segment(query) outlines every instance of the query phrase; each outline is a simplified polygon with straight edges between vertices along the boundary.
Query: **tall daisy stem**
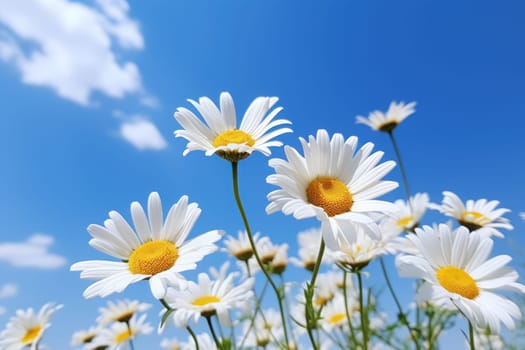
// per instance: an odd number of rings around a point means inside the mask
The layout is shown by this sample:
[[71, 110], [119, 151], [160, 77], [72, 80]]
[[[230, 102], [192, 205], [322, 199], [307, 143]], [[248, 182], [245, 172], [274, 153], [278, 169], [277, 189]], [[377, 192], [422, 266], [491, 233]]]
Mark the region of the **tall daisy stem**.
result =
[[135, 350], [133, 341], [132, 336], [132, 330], [129, 321], [126, 321], [126, 323], [128, 331], [129, 337], [129, 341], [128, 339], [129, 345], [131, 350]]
[[272, 279], [269, 273], [266, 269], [257, 251], [256, 247], [246, 214], [244, 209], [242, 203], [239, 192], [238, 179], [238, 162], [231, 162], [232, 166], [233, 189], [236, 202], [245, 227], [250, 244], [257, 262], [276, 295], [280, 311], [286, 345], [287, 349], [290, 346], [287, 328], [285, 312], [282, 300], [281, 292], [275, 283]]
[[317, 319], [312, 320], [308, 317], [313, 315], [309, 311], [314, 311], [313, 304], [313, 299], [315, 287], [315, 284], [320, 268], [325, 249], [325, 243], [323, 238], [321, 241], [315, 265], [312, 274], [310, 282], [307, 286], [307, 295], [305, 307], [306, 323], [307, 332], [311, 343], [314, 349], [318, 349], [318, 345], [313, 336], [312, 331], [313, 328], [316, 327]]
[[351, 339], [355, 347], [357, 344], [357, 339], [356, 337], [354, 328], [352, 324], [351, 315], [349, 308], [348, 299], [347, 285], [348, 271], [345, 269], [343, 269], [343, 293], [344, 298], [345, 310], [347, 321], [350, 331]]
[[368, 350], [368, 345], [369, 339], [368, 328], [367, 311], [364, 304], [363, 299], [363, 288], [362, 275], [360, 271], [357, 272], [359, 291], [359, 298], [360, 312], [361, 326], [363, 337], [363, 350]]
[[389, 131], [388, 134], [389, 136], [395, 152], [398, 162], [404, 185], [405, 192], [409, 206], [410, 206], [411, 211], [413, 211], [410, 199], [410, 192], [408, 179], [405, 168], [403, 164], [400, 151], [392, 131]]
[[195, 348], [196, 350], [200, 350], [198, 341], [196, 336], [194, 332], [191, 328], [192, 327], [187, 326], [186, 328], [193, 340], [195, 344]]
[[383, 257], [380, 257], [380, 263], [383, 274], [388, 288], [393, 298], [398, 310], [399, 316], [400, 321], [407, 327], [409, 334], [413, 341], [415, 345], [417, 350], [421, 349], [420, 348], [419, 342], [416, 335], [413, 331], [408, 321], [397, 296], [394, 289], [392, 285], [386, 269]]
[[474, 330], [474, 329], [472, 324], [469, 319], [468, 323], [469, 325], [469, 336], [470, 346], [470, 350], [475, 350]]
[[213, 324], [210, 316], [207, 316], [205, 317], [211, 333], [216, 345], [219, 350], [220, 348], [221, 350], [222, 346], [221, 342], [217, 336], [217, 335], [213, 326]]

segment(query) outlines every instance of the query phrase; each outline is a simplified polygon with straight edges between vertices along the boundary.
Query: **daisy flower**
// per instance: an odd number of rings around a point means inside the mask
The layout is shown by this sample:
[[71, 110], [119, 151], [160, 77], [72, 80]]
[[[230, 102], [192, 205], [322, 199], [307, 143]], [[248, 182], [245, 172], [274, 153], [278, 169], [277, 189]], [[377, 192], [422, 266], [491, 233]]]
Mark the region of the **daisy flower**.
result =
[[94, 349], [107, 347], [108, 350], [123, 350], [127, 348], [130, 341], [135, 340], [140, 335], [146, 335], [154, 331], [150, 324], [145, 322], [146, 316], [145, 314], [138, 318], [134, 316], [130, 319], [129, 324], [118, 322], [111, 324], [110, 328], [103, 329], [98, 336], [94, 339], [90, 345], [90, 349]]
[[412, 232], [418, 226], [421, 219], [426, 212], [429, 205], [429, 197], [427, 193], [418, 193], [410, 197], [410, 203], [401, 199], [394, 202], [397, 210], [390, 215], [384, 218], [381, 223], [381, 229], [391, 235], [397, 235], [403, 232]]
[[256, 315], [253, 327], [250, 323], [246, 323], [245, 326], [242, 337], [246, 346], [251, 347], [267, 347], [273, 341], [280, 340], [283, 338], [284, 334], [280, 312], [279, 312], [274, 309], [270, 308], [264, 310]]
[[514, 319], [520, 319], [521, 315], [519, 307], [507, 298], [495, 293], [499, 290], [525, 293], [525, 286], [516, 282], [518, 278], [518, 273], [505, 265], [511, 260], [511, 256], [501, 255], [488, 259], [493, 245], [493, 240], [478, 233], [470, 233], [466, 227], [460, 227], [455, 231], [450, 230], [447, 225], [439, 225], [438, 231], [426, 225], [421, 229], [416, 229], [416, 234], [408, 237], [420, 251], [420, 255], [415, 256], [407, 255], [397, 257], [396, 262], [399, 273], [402, 277], [411, 277], [425, 280], [419, 292], [418, 299], [423, 302], [428, 301], [439, 307], [453, 310], [458, 308], [474, 326], [480, 328], [489, 328], [495, 335], [500, 333], [500, 322], [510, 329], [514, 327]]
[[175, 204], [171, 208], [164, 223], [160, 197], [157, 192], [152, 192], [148, 200], [149, 221], [142, 207], [138, 202], [131, 203], [131, 214], [136, 231], [135, 232], [122, 216], [114, 210], [109, 213], [110, 218], [104, 222], [104, 226], [96, 225], [90, 225], [87, 230], [93, 237], [88, 244], [96, 249], [119, 259], [119, 261], [103, 261], [99, 260], [78, 262], [71, 266], [71, 271], [82, 271], [80, 277], [84, 279], [93, 279], [98, 280], [87, 288], [83, 294], [86, 299], [96, 296], [105, 297], [116, 292], [122, 292], [129, 284], [144, 280], [148, 280], [153, 295], [158, 299], [163, 298], [168, 285], [185, 284], [185, 279], [179, 272], [195, 269], [196, 263], [200, 261], [207, 255], [217, 250], [215, 243], [221, 238], [222, 231], [214, 230], [201, 235], [187, 242], [187, 236], [198, 218], [201, 211], [196, 203], [188, 203], [188, 197], [184, 196]]
[[33, 350], [37, 348], [40, 341], [44, 335], [46, 329], [51, 325], [49, 321], [56, 311], [60, 310], [63, 305], [55, 305], [51, 303], [47, 303], [37, 313], [31, 308], [24, 310], [17, 310], [16, 315], [11, 317], [5, 328], [0, 334], [0, 349], [20, 350], [26, 347], [30, 347]]
[[144, 312], [148, 310], [152, 305], [147, 303], [141, 303], [137, 300], [131, 301], [127, 299], [123, 299], [125, 300], [120, 300], [115, 303], [108, 301], [106, 308], [99, 308], [100, 315], [97, 319], [97, 322], [101, 325], [106, 325], [112, 322], [128, 322], [135, 313], [140, 312]]
[[[298, 238], [299, 248], [298, 252], [299, 258], [291, 257], [290, 262], [297, 266], [302, 267], [309, 271], [313, 271], [317, 260], [317, 257], [322, 237], [320, 228], [312, 228], [298, 233]], [[328, 254], [324, 254], [322, 258], [322, 263], [329, 263], [330, 259]]]
[[78, 331], [74, 333], [73, 332], [71, 344], [73, 346], [84, 345], [89, 343], [100, 333], [101, 329], [100, 327], [90, 327], [89, 329], [85, 330]]
[[366, 224], [355, 224], [348, 222], [341, 225], [342, 232], [339, 238], [339, 249], [330, 252], [333, 259], [343, 265], [351, 267], [353, 270], [362, 268], [368, 265], [371, 260], [385, 254], [392, 253], [395, 251], [391, 241], [392, 236], [386, 236], [376, 223]]
[[396, 103], [394, 100], [390, 105], [386, 113], [377, 110], [370, 113], [368, 117], [358, 116], [356, 118], [357, 123], [361, 123], [369, 126], [374, 130], [385, 132], [392, 132], [402, 121], [415, 112], [414, 108], [417, 103], [413, 102], [406, 104], [404, 102]]
[[[249, 259], [253, 256], [253, 250], [248, 237], [246, 231], [239, 231], [237, 237], [229, 236], [225, 239], [224, 243], [226, 247], [226, 251], [234, 257], [241, 261], [245, 261]], [[256, 245], [259, 240], [260, 233], [258, 232], [252, 237]]]
[[[333, 332], [337, 328], [346, 328], [348, 323], [346, 314], [344, 297], [342, 294], [338, 294], [338, 295], [323, 307], [321, 311], [321, 318], [320, 322], [322, 327], [328, 332]], [[359, 310], [359, 305], [353, 300], [353, 305], [349, 305], [349, 310]]]
[[165, 339], [167, 338], [163, 339], [162, 340], [160, 344], [161, 347], [166, 350], [181, 350], [181, 343], [176, 339], [175, 338], [171, 339]]
[[486, 199], [472, 200], [468, 200], [464, 204], [457, 195], [451, 192], [443, 192], [444, 197], [441, 206], [433, 204], [432, 208], [436, 209], [445, 215], [455, 218], [459, 224], [466, 227], [471, 231], [479, 230], [490, 236], [495, 236], [501, 238], [505, 237], [499, 230], [500, 228], [510, 230], [514, 229], [508, 220], [502, 216], [511, 210], [503, 208], [495, 209], [499, 204], [498, 200], [487, 201]]
[[286, 244], [281, 244], [277, 250], [277, 252], [271, 262], [271, 272], [275, 274], [280, 275], [285, 272], [288, 262], [288, 254], [287, 256], [288, 245]]
[[[208, 333], [201, 333], [196, 336], [197, 341], [199, 345], [199, 349], [202, 350], [218, 350], [214, 341]], [[182, 344], [181, 345], [181, 350], [196, 350], [197, 348], [195, 344], [195, 342], [191, 336], [189, 336], [187, 342]]]
[[192, 111], [182, 107], [178, 108], [174, 115], [174, 117], [184, 129], [175, 131], [175, 136], [187, 139], [188, 143], [183, 155], [195, 150], [203, 150], [207, 156], [215, 154], [231, 162], [236, 162], [247, 157], [254, 151], [258, 151], [267, 156], [271, 154], [269, 147], [282, 146], [281, 142], [271, 140], [277, 136], [293, 131], [289, 128], [271, 129], [284, 124], [292, 124], [286, 119], [274, 119], [283, 108], [279, 107], [270, 111], [278, 101], [278, 97], [257, 97], [248, 108], [238, 128], [237, 127], [235, 107], [231, 96], [227, 91], [220, 94], [220, 110], [208, 97], [201, 97], [198, 102], [191, 100], [187, 100], [198, 110], [205, 122], [204, 124]]
[[233, 276], [231, 273], [225, 280], [219, 280], [211, 281], [208, 275], [202, 272], [198, 276], [198, 283], [189, 281], [186, 290], [170, 289], [167, 294], [165, 300], [175, 311], [169, 315], [168, 321], [172, 320], [177, 327], [186, 327], [191, 319], [196, 324], [201, 316], [208, 317], [216, 315], [221, 323], [226, 326], [230, 326], [229, 309], [238, 308], [243, 304], [253, 298], [253, 293], [252, 289], [254, 282], [254, 278], [248, 278], [241, 284], [237, 286], [233, 285]]
[[373, 143], [367, 143], [356, 152], [358, 138], [353, 136], [344, 141], [342, 134], [334, 134], [331, 140], [326, 130], [319, 130], [316, 137], [310, 136], [308, 142], [300, 137], [304, 153], [304, 158], [293, 147], [285, 146], [285, 151], [288, 161], [277, 159], [270, 160], [269, 164], [277, 172], [267, 177], [267, 183], [282, 187], [268, 194], [269, 204], [266, 209], [267, 213], [273, 213], [280, 210], [286, 215], [293, 214], [296, 219], [315, 217], [321, 222], [321, 231], [327, 246], [337, 250], [341, 223], [351, 221], [367, 223], [373, 221], [367, 214], [375, 212], [389, 212], [395, 210], [394, 204], [373, 199], [394, 189], [399, 185], [394, 181], [380, 181], [396, 164], [391, 160], [378, 165], [384, 152], [371, 153], [374, 147]]

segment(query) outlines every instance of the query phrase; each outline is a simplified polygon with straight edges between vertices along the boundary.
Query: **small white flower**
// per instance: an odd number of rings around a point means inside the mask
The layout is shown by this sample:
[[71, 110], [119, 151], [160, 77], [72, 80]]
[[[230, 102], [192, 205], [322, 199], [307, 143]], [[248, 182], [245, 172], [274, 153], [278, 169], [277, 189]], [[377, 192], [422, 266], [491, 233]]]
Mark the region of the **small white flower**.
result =
[[412, 232], [419, 224], [429, 205], [429, 198], [427, 193], [417, 193], [410, 198], [410, 203], [401, 199], [395, 201], [394, 204], [397, 208], [397, 210], [385, 217], [381, 222], [381, 229], [390, 235], [397, 235], [403, 232]]
[[130, 340], [134, 340], [140, 335], [146, 335], [152, 332], [153, 329], [150, 324], [145, 322], [146, 315], [144, 314], [138, 318], [135, 314], [129, 321], [129, 323], [115, 322], [108, 328], [103, 329], [99, 334], [89, 345], [89, 349], [94, 349], [106, 347], [109, 350], [123, 350], [127, 348]]
[[31, 347], [31, 350], [36, 349], [37, 345], [44, 335], [46, 329], [51, 326], [50, 320], [54, 313], [62, 308], [63, 305], [55, 305], [51, 303], [46, 303], [36, 314], [32, 308], [25, 310], [16, 310], [16, 316], [11, 317], [5, 328], [0, 334], [0, 349], [20, 350], [26, 347]]
[[116, 302], [108, 301], [107, 307], [103, 308], [99, 308], [100, 315], [97, 319], [98, 323], [103, 326], [108, 324], [112, 322], [128, 322], [132, 316], [139, 312], [144, 312], [148, 310], [152, 305], [147, 303], [141, 303], [137, 300], [133, 300], [123, 299]]
[[452, 232], [447, 225], [439, 225], [438, 231], [426, 225], [421, 229], [416, 229], [416, 234], [407, 236], [421, 253], [415, 256], [407, 255], [397, 257], [396, 262], [399, 273], [402, 277], [422, 278], [425, 282], [420, 289], [418, 297], [419, 301], [429, 301], [440, 307], [461, 311], [476, 328], [489, 328], [493, 332], [499, 335], [501, 322], [509, 329], [514, 328], [514, 319], [520, 319], [521, 315], [519, 307], [507, 298], [495, 293], [499, 290], [512, 291], [525, 294], [525, 286], [516, 282], [518, 278], [518, 273], [505, 265], [511, 260], [511, 256], [501, 255], [488, 259], [493, 246], [493, 240], [477, 232], [469, 233], [468, 229], [463, 226]]
[[109, 213], [110, 218], [104, 222], [104, 226], [96, 225], [89, 225], [88, 230], [93, 237], [88, 243], [93, 247], [120, 260], [121, 261], [85, 261], [76, 263], [71, 266], [71, 271], [81, 271], [80, 278], [98, 280], [86, 289], [83, 294], [87, 299], [96, 296], [105, 297], [116, 292], [122, 292], [129, 284], [144, 280], [149, 280], [150, 289], [155, 298], [160, 299], [164, 297], [168, 285], [185, 284], [185, 279], [179, 272], [195, 269], [196, 263], [200, 261], [207, 255], [217, 250], [215, 243], [221, 238], [222, 231], [214, 230], [201, 235], [189, 241], [185, 241], [187, 237], [199, 216], [201, 211], [196, 203], [188, 203], [188, 197], [184, 196], [170, 208], [165, 222], [163, 222], [162, 204], [158, 193], [154, 192], [149, 195], [148, 204], [149, 221], [142, 207], [138, 202], [131, 203], [131, 212], [136, 231], [135, 232], [122, 216], [114, 210]]
[[338, 236], [341, 231], [340, 224], [350, 221], [365, 223], [373, 222], [368, 214], [376, 212], [384, 213], [395, 210], [394, 204], [374, 199], [398, 187], [397, 182], [380, 180], [396, 165], [392, 160], [378, 165], [384, 152], [376, 152], [372, 154], [373, 144], [367, 143], [356, 152], [358, 139], [354, 136], [345, 140], [341, 134], [334, 134], [331, 140], [326, 130], [319, 130], [316, 137], [310, 136], [308, 141], [300, 139], [304, 153], [304, 158], [293, 147], [285, 146], [287, 161], [280, 159], [271, 159], [269, 164], [277, 172], [267, 177], [267, 182], [281, 188], [268, 194], [269, 204], [266, 209], [267, 213], [273, 213], [280, 210], [287, 215], [293, 214], [296, 219], [315, 217], [321, 222], [321, 229], [326, 245], [332, 249], [338, 249]]
[[165, 301], [175, 310], [168, 318], [169, 323], [174, 322], [177, 327], [186, 327], [191, 319], [195, 324], [199, 320], [201, 316], [208, 317], [216, 315], [221, 323], [226, 326], [230, 326], [231, 322], [228, 314], [230, 310], [241, 307], [245, 303], [253, 297], [252, 286], [253, 288], [254, 278], [248, 278], [241, 284], [237, 286], [233, 286], [233, 275], [231, 274], [223, 280], [219, 280], [211, 281], [208, 275], [201, 272], [198, 276], [198, 283], [189, 281], [186, 290], [170, 289], [165, 297]]
[[184, 129], [175, 131], [175, 136], [184, 138], [189, 141], [183, 155], [195, 150], [203, 150], [207, 156], [216, 154], [229, 161], [238, 161], [248, 157], [253, 151], [258, 151], [267, 156], [271, 154], [269, 147], [283, 145], [278, 141], [270, 141], [275, 137], [293, 131], [288, 128], [271, 129], [284, 124], [292, 124], [286, 119], [274, 119], [283, 108], [279, 107], [267, 114], [278, 101], [278, 97], [257, 97], [248, 108], [238, 128], [237, 127], [235, 107], [231, 95], [224, 91], [220, 96], [220, 110], [208, 97], [200, 97], [199, 102], [188, 100], [200, 113], [205, 122], [204, 124], [192, 111], [182, 107], [178, 108], [174, 116]]
[[[298, 233], [298, 238], [299, 248], [298, 252], [299, 258], [291, 257], [290, 262], [297, 266], [302, 267], [309, 271], [313, 271], [316, 263], [319, 250], [321, 242], [322, 236], [320, 228], [313, 228]], [[322, 258], [322, 263], [330, 263], [331, 261], [329, 254], [324, 254]]]
[[459, 224], [466, 227], [471, 231], [480, 231], [487, 235], [503, 238], [503, 234], [499, 230], [500, 228], [512, 231], [513, 227], [508, 220], [502, 216], [511, 210], [503, 208], [495, 208], [500, 204], [497, 200], [487, 201], [486, 199], [472, 200], [468, 200], [464, 204], [457, 195], [451, 192], [443, 192], [444, 197], [441, 206], [437, 205], [431, 207], [440, 211], [440, 212], [457, 220]]
[[415, 101], [404, 105], [404, 102], [397, 103], [393, 101], [390, 105], [388, 111], [385, 113], [377, 110], [370, 113], [368, 118], [361, 116], [357, 116], [356, 119], [357, 123], [361, 123], [367, 125], [375, 130], [386, 132], [390, 132], [394, 130], [397, 126], [400, 123], [409, 116], [415, 112], [414, 108], [416, 104]]
[[90, 327], [89, 329], [85, 330], [78, 331], [74, 333], [73, 332], [71, 344], [73, 346], [84, 345], [89, 343], [100, 333], [101, 329], [100, 327]]
[[[226, 247], [226, 251], [234, 257], [239, 260], [243, 261], [247, 260], [253, 256], [253, 250], [248, 237], [246, 231], [238, 231], [237, 239], [234, 237], [229, 235], [224, 241]], [[253, 237], [254, 242], [257, 248], [257, 243], [259, 240], [260, 233], [258, 231]]]

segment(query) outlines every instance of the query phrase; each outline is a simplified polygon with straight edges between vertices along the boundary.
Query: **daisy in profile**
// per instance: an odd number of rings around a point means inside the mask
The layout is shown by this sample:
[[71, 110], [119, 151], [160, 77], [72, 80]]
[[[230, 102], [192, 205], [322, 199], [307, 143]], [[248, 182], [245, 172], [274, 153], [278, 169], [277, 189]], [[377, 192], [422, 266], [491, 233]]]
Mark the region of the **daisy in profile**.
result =
[[343, 265], [349, 267], [353, 270], [358, 270], [368, 265], [370, 261], [382, 255], [395, 252], [394, 246], [391, 241], [393, 237], [389, 235], [385, 235], [376, 223], [365, 224], [355, 224], [348, 222], [341, 225], [342, 232], [339, 236], [339, 249], [331, 251], [330, 254], [334, 260]]
[[418, 294], [419, 301], [423, 302], [427, 301], [439, 307], [454, 310], [460, 310], [474, 327], [481, 328], [489, 328], [495, 334], [500, 334], [500, 323], [504, 324], [509, 330], [514, 328], [514, 319], [521, 319], [520, 307], [508, 299], [500, 295], [496, 294], [498, 290], [525, 293], [525, 286], [516, 282], [518, 278], [518, 272], [505, 265], [511, 260], [511, 256], [501, 255], [488, 259], [494, 243], [490, 238], [475, 232], [470, 234], [467, 228], [460, 227], [454, 232], [446, 225], [441, 224], [436, 231], [428, 225], [416, 230], [416, 235], [409, 235], [408, 239], [419, 249], [420, 255], [406, 255], [398, 256], [396, 260], [397, 269], [402, 277], [410, 277], [425, 280]]
[[267, 182], [281, 188], [272, 192], [267, 195], [270, 202], [266, 209], [269, 214], [280, 210], [287, 215], [293, 214], [296, 219], [315, 217], [321, 222], [322, 235], [328, 247], [334, 250], [338, 249], [338, 236], [341, 231], [340, 224], [350, 221], [365, 223], [373, 221], [368, 214], [376, 212], [392, 212], [396, 207], [391, 203], [374, 199], [398, 187], [397, 182], [380, 180], [396, 165], [392, 160], [378, 165], [384, 152], [371, 153], [374, 147], [373, 143], [367, 143], [356, 152], [358, 139], [354, 136], [344, 140], [342, 134], [334, 134], [331, 140], [326, 130], [318, 130], [316, 137], [310, 136], [308, 142], [300, 137], [304, 153], [304, 158], [293, 147], [285, 146], [287, 161], [280, 159], [271, 159], [269, 164], [277, 172], [267, 177]]
[[51, 303], [47, 303], [37, 313], [31, 308], [24, 310], [17, 310], [16, 315], [11, 317], [5, 328], [0, 334], [0, 349], [19, 350], [29, 347], [33, 350], [37, 349], [39, 343], [44, 335], [46, 329], [51, 325], [50, 320], [54, 313], [62, 308], [62, 305], [55, 305]]
[[113, 322], [129, 322], [132, 316], [139, 312], [144, 312], [148, 310], [152, 305], [147, 303], [141, 303], [137, 300], [131, 301], [127, 299], [122, 300], [118, 300], [117, 302], [108, 301], [106, 308], [99, 308], [99, 312], [100, 316], [97, 318], [97, 322], [101, 325], [106, 325]]
[[164, 340], [163, 338], [160, 344], [161, 347], [166, 350], [181, 350], [181, 344], [178, 339], [174, 338], [170, 339], [165, 338]]
[[513, 228], [508, 219], [502, 216], [511, 210], [503, 208], [495, 209], [499, 204], [498, 200], [487, 201], [486, 199], [472, 200], [467, 200], [465, 204], [457, 195], [451, 192], [443, 192], [444, 197], [441, 206], [433, 204], [433, 208], [438, 210], [445, 215], [455, 218], [459, 224], [468, 228], [471, 232], [479, 230], [490, 236], [495, 236], [501, 238], [505, 237], [498, 229], [513, 230]]
[[418, 193], [410, 198], [410, 203], [401, 199], [395, 201], [394, 204], [397, 208], [397, 210], [382, 220], [381, 225], [382, 230], [391, 235], [397, 235], [403, 232], [412, 232], [418, 226], [421, 219], [424, 215], [429, 205], [429, 197], [427, 193]]
[[73, 332], [71, 344], [73, 346], [78, 346], [82, 345], [85, 346], [93, 341], [96, 336], [100, 333], [101, 329], [100, 327], [90, 327], [89, 329], [85, 330], [81, 330], [74, 333]]
[[226, 326], [231, 326], [229, 311], [233, 309], [238, 309], [253, 297], [253, 293], [252, 289], [254, 282], [254, 278], [249, 278], [239, 285], [234, 287], [233, 280], [233, 275], [231, 274], [223, 280], [219, 280], [211, 281], [208, 275], [201, 272], [198, 276], [198, 282], [196, 283], [189, 281], [186, 289], [182, 290], [174, 289], [170, 289], [166, 295], [165, 300], [171, 308], [175, 310], [168, 318], [169, 323], [173, 322], [177, 327], [186, 327], [191, 319], [196, 324], [201, 316], [208, 317], [216, 315], [221, 323]]
[[[313, 228], [298, 233], [298, 240], [299, 248], [298, 252], [299, 258], [293, 257], [290, 258], [290, 262], [299, 267], [302, 267], [309, 271], [313, 271], [316, 263], [322, 237], [320, 228]], [[330, 259], [328, 254], [324, 254], [322, 258], [322, 263], [329, 263]]]
[[195, 150], [203, 150], [208, 157], [215, 154], [233, 163], [246, 158], [254, 151], [258, 151], [267, 156], [271, 154], [269, 147], [283, 145], [280, 141], [271, 140], [277, 136], [293, 131], [289, 128], [274, 128], [286, 124], [292, 124], [286, 119], [274, 119], [283, 108], [279, 107], [272, 110], [278, 99], [277, 97], [257, 97], [248, 108], [239, 126], [237, 126], [235, 107], [231, 96], [227, 91], [220, 94], [220, 109], [207, 97], [201, 97], [198, 102], [192, 100], [188, 100], [202, 116], [204, 123], [191, 111], [182, 107], [178, 108], [174, 115], [174, 117], [184, 129], [175, 131], [175, 136], [187, 139], [188, 143], [183, 155]]
[[375, 130], [385, 132], [392, 132], [402, 121], [415, 112], [414, 108], [417, 103], [413, 102], [406, 104], [403, 102], [396, 103], [395, 101], [392, 101], [386, 113], [377, 110], [370, 113], [368, 117], [358, 116], [356, 118], [357, 123], [361, 123], [367, 125]]
[[108, 261], [98, 260], [77, 262], [71, 266], [71, 271], [82, 271], [80, 277], [84, 279], [93, 279], [98, 281], [87, 288], [83, 294], [86, 299], [97, 296], [104, 297], [116, 292], [122, 292], [129, 284], [148, 279], [152, 294], [158, 299], [163, 298], [168, 285], [185, 284], [185, 279], [180, 273], [184, 271], [195, 269], [196, 263], [200, 261], [207, 255], [217, 250], [215, 243], [221, 238], [222, 232], [217, 230], [208, 232], [186, 242], [186, 239], [201, 212], [196, 203], [188, 203], [188, 197], [184, 196], [175, 204], [171, 207], [164, 222], [161, 202], [159, 194], [153, 191], [148, 198], [149, 221], [142, 207], [138, 202], [131, 203], [131, 214], [135, 228], [135, 232], [121, 215], [114, 210], [109, 213], [110, 218], [104, 222], [104, 226], [96, 225], [90, 225], [87, 230], [93, 237], [89, 243], [95, 249], [115, 257], [119, 261]]
[[150, 334], [153, 330], [152, 326], [145, 321], [146, 316], [145, 314], [140, 317], [133, 316], [129, 321], [129, 324], [118, 322], [113, 323], [109, 328], [103, 329], [95, 339], [90, 343], [90, 349], [104, 348], [110, 350], [123, 350], [127, 348], [129, 344], [139, 336]]
[[[226, 247], [226, 251], [238, 260], [245, 261], [249, 259], [253, 256], [253, 250], [248, 237], [246, 231], [238, 231], [237, 239], [234, 237], [229, 235], [225, 240], [224, 243]], [[253, 237], [256, 247], [259, 240], [260, 233], [258, 231]], [[266, 237], [262, 239], [267, 239]]]

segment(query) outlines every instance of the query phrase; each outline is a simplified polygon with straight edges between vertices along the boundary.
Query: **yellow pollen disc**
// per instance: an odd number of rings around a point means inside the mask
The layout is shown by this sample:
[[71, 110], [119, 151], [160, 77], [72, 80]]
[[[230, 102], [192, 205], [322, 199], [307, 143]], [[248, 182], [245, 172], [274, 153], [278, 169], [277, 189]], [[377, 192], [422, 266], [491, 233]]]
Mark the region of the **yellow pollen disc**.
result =
[[470, 219], [470, 220], [474, 219], [474, 221], [481, 224], [485, 224], [490, 222], [491, 220], [483, 214], [475, 211], [465, 211], [462, 213], [462, 217], [465, 219]]
[[134, 334], [133, 330], [127, 329], [126, 330], [118, 334], [114, 339], [115, 343], [118, 343], [123, 342], [131, 338]]
[[346, 318], [345, 314], [341, 313], [337, 313], [333, 315], [328, 319], [328, 323], [335, 324], [345, 319]]
[[129, 270], [134, 274], [140, 274], [153, 275], [169, 269], [174, 265], [178, 257], [178, 249], [172, 242], [161, 240], [155, 240], [153, 241], [149, 241], [143, 244], [134, 250], [130, 256], [128, 264]]
[[396, 222], [396, 225], [400, 227], [405, 227], [413, 222], [413, 217], [411, 216], [407, 216], [402, 218]]
[[251, 135], [241, 130], [236, 129], [232, 129], [224, 132], [220, 134], [213, 140], [212, 145], [215, 147], [226, 146], [229, 144], [245, 144], [249, 146], [254, 146], [255, 142]]
[[220, 300], [218, 297], [210, 295], [206, 295], [208, 296], [203, 296], [198, 298], [191, 302], [192, 305], [197, 306], [204, 306], [208, 304], [213, 303], [220, 302]]
[[461, 269], [453, 266], [446, 266], [438, 269], [436, 273], [436, 278], [443, 288], [450, 292], [458, 294], [466, 298], [471, 299], [476, 298], [479, 294], [479, 290], [475, 280], [471, 277], [468, 273]]
[[36, 326], [31, 328], [27, 330], [25, 334], [21, 340], [22, 343], [26, 344], [30, 344], [34, 342], [40, 335], [43, 328], [39, 325]]
[[335, 178], [327, 177], [318, 177], [309, 184], [306, 190], [307, 198], [308, 202], [316, 206], [323, 208], [326, 213], [330, 217], [350, 211], [353, 204], [353, 198], [346, 185], [341, 181]]

